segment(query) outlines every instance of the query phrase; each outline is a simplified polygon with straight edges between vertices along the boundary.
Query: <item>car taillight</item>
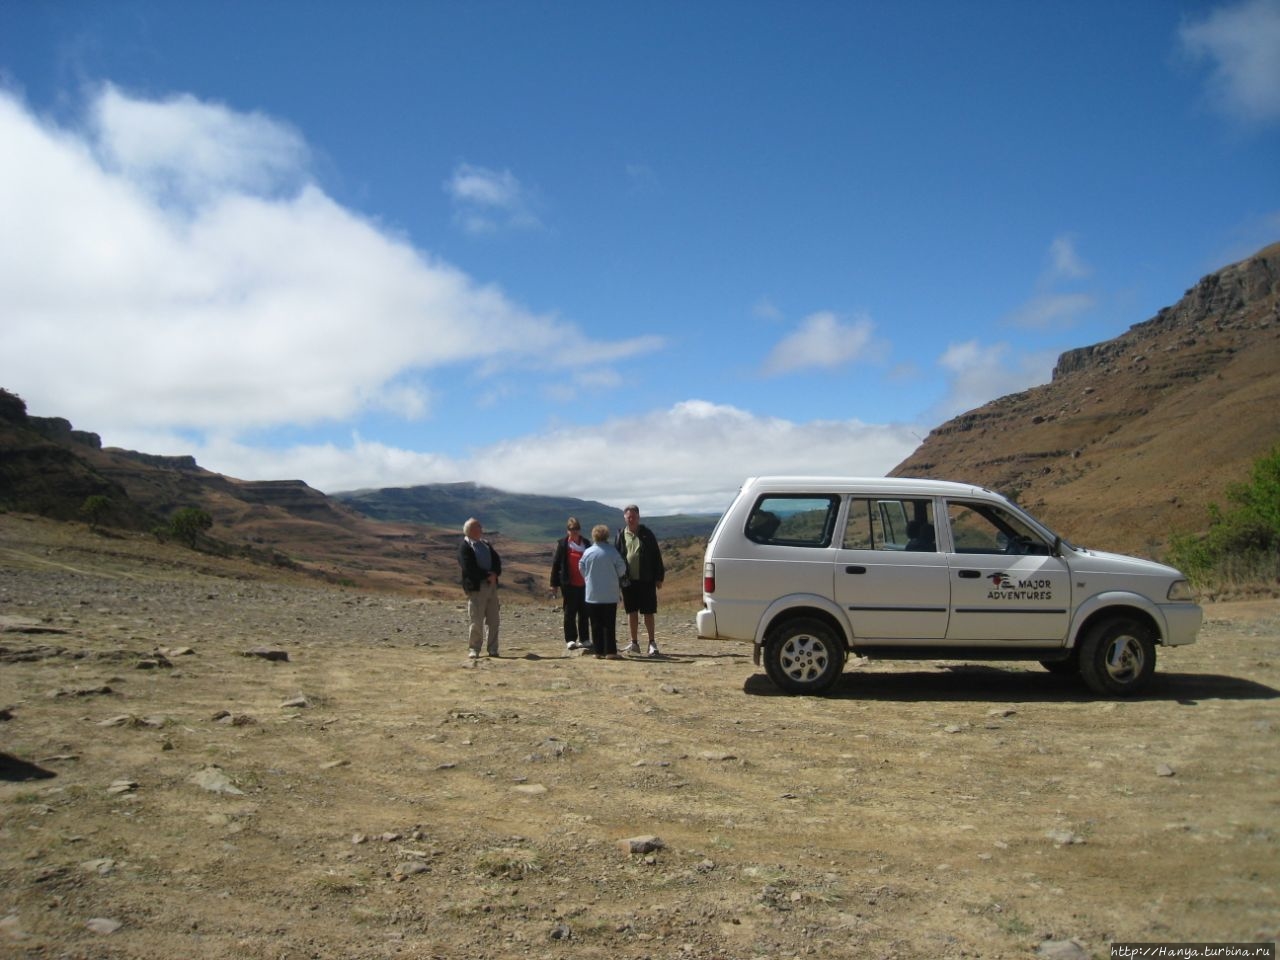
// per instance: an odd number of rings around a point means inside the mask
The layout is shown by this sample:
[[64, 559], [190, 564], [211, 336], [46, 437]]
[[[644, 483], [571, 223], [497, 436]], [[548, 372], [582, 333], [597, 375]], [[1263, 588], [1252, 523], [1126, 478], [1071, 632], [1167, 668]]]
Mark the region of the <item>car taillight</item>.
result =
[[704, 593], [714, 593], [715, 589], [715, 578], [714, 563], [706, 562], [704, 565], [704, 572], [703, 587]]

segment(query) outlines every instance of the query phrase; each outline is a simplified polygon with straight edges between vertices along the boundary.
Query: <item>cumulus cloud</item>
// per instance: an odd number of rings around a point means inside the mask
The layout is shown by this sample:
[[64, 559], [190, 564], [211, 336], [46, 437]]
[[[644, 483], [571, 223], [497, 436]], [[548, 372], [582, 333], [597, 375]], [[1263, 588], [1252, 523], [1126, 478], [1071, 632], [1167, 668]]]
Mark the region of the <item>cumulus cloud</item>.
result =
[[933, 419], [940, 422], [982, 405], [997, 397], [1008, 395], [1049, 381], [1057, 354], [1048, 352], [1021, 354], [1013, 352], [1008, 343], [1000, 342], [986, 344], [972, 340], [949, 345], [938, 362], [949, 380], [948, 395], [935, 407]]
[[777, 343], [765, 361], [764, 368], [766, 375], [788, 374], [808, 369], [830, 369], [846, 365], [857, 360], [878, 359], [883, 349], [874, 336], [874, 325], [868, 318], [860, 317], [850, 322], [843, 322], [833, 313], [824, 311], [811, 315], [801, 322], [798, 328]]
[[[644, 513], [712, 512], [724, 509], [746, 476], [773, 474], [857, 475], [883, 476], [918, 446], [920, 427], [904, 425], [874, 425], [855, 420], [824, 420], [801, 423], [754, 414], [732, 406], [692, 400], [635, 417], [611, 419], [597, 425], [560, 428], [487, 446], [458, 459], [403, 450], [353, 437], [350, 446], [299, 446], [283, 451], [262, 450], [224, 442], [197, 451], [197, 460], [216, 459], [228, 473], [245, 478], [307, 478], [311, 485], [330, 493], [366, 487], [390, 487], [468, 479], [509, 491], [574, 496], [619, 505], [638, 500]], [[590, 464], [590, 469], [563, 470], [565, 464]]]
[[1280, 0], [1245, 0], [1245, 2], [1217, 7], [1202, 19], [1185, 23], [1179, 32], [1182, 50], [1194, 60], [1210, 62], [1209, 96], [1218, 109], [1247, 121], [1269, 121], [1280, 117]]
[[[361, 435], [362, 418], [371, 413], [401, 423], [431, 417], [442, 396], [436, 379], [465, 370], [469, 381], [512, 368], [536, 372], [568, 401], [581, 392], [618, 390], [616, 363], [665, 346], [656, 335], [601, 341], [553, 315], [535, 313], [332, 200], [310, 175], [308, 146], [295, 132], [271, 119], [184, 97], [140, 101], [108, 85], [97, 91], [78, 126], [40, 120], [14, 96], [0, 91], [0, 315], [5, 319], [0, 384], [22, 396], [34, 414], [64, 416], [113, 445], [165, 454], [190, 453], [206, 468], [243, 479], [301, 479], [326, 492], [465, 479], [516, 491], [561, 493], [612, 502], [640, 501], [647, 513], [722, 509], [746, 475], [784, 472], [884, 474], [915, 449], [920, 428], [868, 424], [855, 420], [797, 423], [698, 400], [592, 425], [556, 427], [459, 453], [439, 454]], [[778, 370], [850, 362], [873, 349], [871, 323], [812, 316], [774, 353]], [[514, 179], [467, 167], [454, 180], [458, 202], [491, 211], [517, 211], [524, 192]], [[282, 446], [261, 438], [310, 429], [326, 440]], [[485, 394], [502, 395], [518, 378], [502, 377]], [[336, 425], [345, 425], [348, 439], [327, 440]]]
[[106, 168], [120, 173], [125, 179], [161, 199], [183, 199], [198, 204], [225, 190], [259, 193], [298, 186], [298, 177], [305, 169], [310, 152], [303, 138], [289, 127], [258, 113], [237, 113], [221, 105], [202, 102], [187, 94], [157, 102], [132, 99], [110, 84], [105, 86], [91, 106], [90, 119], [96, 152]]
[[456, 221], [466, 232], [477, 235], [512, 229], [535, 229], [541, 226], [531, 194], [509, 170], [499, 171], [464, 163], [458, 165], [445, 185], [445, 190], [454, 203]]
[[469, 364], [483, 373], [516, 365], [550, 369], [576, 364], [606, 364], [659, 348], [659, 338], [599, 341], [554, 316], [534, 313], [333, 201], [309, 177], [306, 146], [292, 130], [268, 118], [180, 97], [159, 101], [136, 100], [108, 85], [97, 92], [81, 127], [61, 127], [39, 120], [9, 93], [0, 98], [0, 311], [6, 340], [0, 356], [0, 383], [24, 397], [31, 409], [55, 412], [107, 435], [126, 436], [167, 431], [235, 430], [345, 421], [373, 409], [409, 419], [429, 415], [432, 405], [431, 375], [453, 364]]

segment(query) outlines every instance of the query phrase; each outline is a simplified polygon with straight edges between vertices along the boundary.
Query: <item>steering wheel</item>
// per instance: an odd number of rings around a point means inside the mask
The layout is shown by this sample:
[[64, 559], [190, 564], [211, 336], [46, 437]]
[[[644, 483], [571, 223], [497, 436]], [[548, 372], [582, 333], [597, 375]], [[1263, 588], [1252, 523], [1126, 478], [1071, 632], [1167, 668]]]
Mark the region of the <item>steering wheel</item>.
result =
[[1025, 555], [1031, 553], [1032, 542], [1030, 538], [1023, 535], [1013, 535], [1008, 538], [1005, 553], [1011, 555]]

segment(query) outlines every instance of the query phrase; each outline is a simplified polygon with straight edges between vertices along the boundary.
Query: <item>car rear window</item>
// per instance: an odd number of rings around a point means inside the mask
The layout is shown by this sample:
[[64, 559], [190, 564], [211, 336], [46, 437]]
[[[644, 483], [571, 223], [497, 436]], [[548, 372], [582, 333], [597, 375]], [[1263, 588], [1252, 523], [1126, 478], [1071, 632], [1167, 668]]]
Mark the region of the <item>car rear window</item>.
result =
[[759, 498], [747, 520], [746, 535], [749, 540], [762, 544], [807, 547], [828, 547], [831, 543], [840, 500], [838, 496], [790, 495], [766, 495]]

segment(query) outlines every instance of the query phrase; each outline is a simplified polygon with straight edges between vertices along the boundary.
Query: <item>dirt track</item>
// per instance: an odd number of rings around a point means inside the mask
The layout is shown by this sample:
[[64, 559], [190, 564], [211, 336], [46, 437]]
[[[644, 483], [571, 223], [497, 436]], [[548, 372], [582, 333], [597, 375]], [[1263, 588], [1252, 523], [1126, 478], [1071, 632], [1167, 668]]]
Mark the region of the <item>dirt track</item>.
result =
[[[606, 662], [564, 655], [550, 605], [506, 605], [502, 659], [466, 663], [462, 605], [250, 579], [255, 573], [142, 543], [105, 541], [35, 521], [0, 515], [0, 742], [0, 957], [171, 958], [481, 958], [1026, 957], [1053, 940], [1069, 955], [1105, 957], [1110, 941], [1260, 941], [1280, 933], [1280, 602], [1211, 608], [1200, 644], [1162, 653], [1152, 695], [1133, 702], [1105, 702], [1037, 667], [865, 663], [851, 668], [833, 697], [780, 697], [750, 661], [750, 649], [696, 640], [690, 609], [663, 612], [658, 626], [667, 659]], [[619, 840], [660, 837], [652, 852], [627, 852]], [[287, 653], [287, 662], [243, 655], [257, 647]]]

